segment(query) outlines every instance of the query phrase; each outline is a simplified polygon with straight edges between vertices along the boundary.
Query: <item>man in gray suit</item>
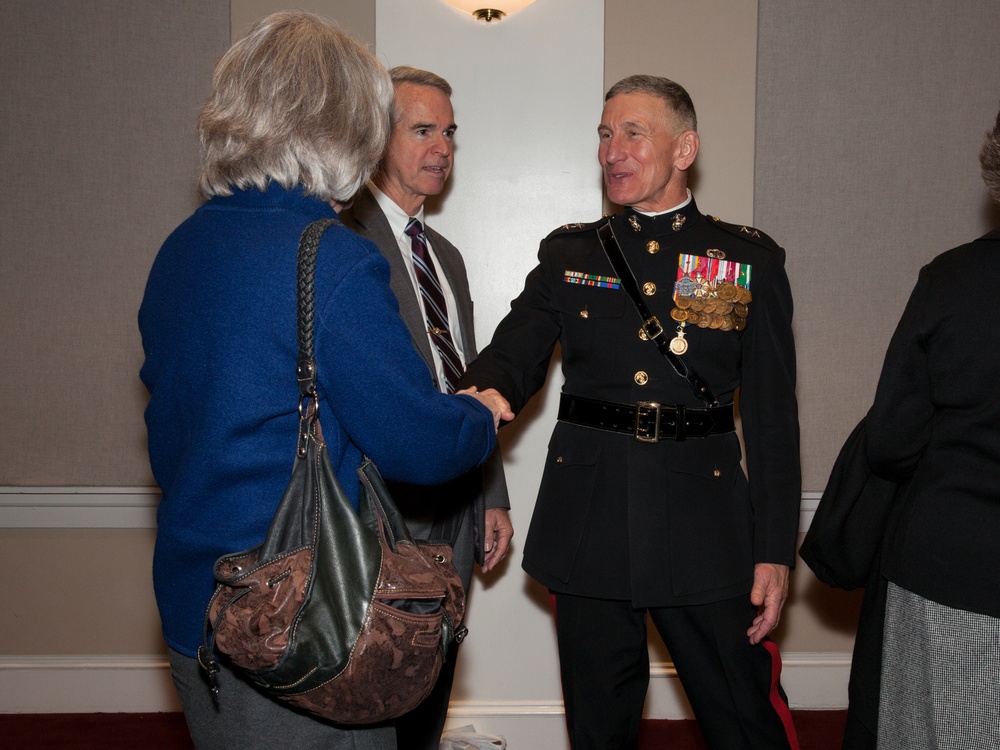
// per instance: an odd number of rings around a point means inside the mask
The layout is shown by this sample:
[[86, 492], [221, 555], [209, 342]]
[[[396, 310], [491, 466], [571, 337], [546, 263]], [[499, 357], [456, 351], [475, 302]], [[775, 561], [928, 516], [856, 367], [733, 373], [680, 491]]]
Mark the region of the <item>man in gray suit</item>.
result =
[[[466, 364], [476, 357], [472, 301], [464, 262], [458, 250], [442, 236], [424, 224], [423, 207], [426, 197], [441, 194], [452, 168], [455, 126], [450, 98], [452, 90], [446, 80], [432, 73], [404, 66], [390, 70], [395, 89], [393, 131], [388, 149], [372, 182], [357, 195], [351, 207], [340, 214], [346, 225], [378, 246], [391, 265], [391, 283], [403, 317], [440, 390], [449, 391]], [[509, 503], [500, 454], [497, 450], [482, 468], [440, 487], [393, 486], [393, 493], [415, 538], [424, 540], [440, 533], [442, 523], [457, 527], [454, 546], [455, 565], [468, 592], [475, 560], [486, 573], [505, 557], [513, 532], [508, 515]], [[438, 750], [454, 674], [456, 643], [433, 693], [418, 709], [396, 721], [399, 750]]]

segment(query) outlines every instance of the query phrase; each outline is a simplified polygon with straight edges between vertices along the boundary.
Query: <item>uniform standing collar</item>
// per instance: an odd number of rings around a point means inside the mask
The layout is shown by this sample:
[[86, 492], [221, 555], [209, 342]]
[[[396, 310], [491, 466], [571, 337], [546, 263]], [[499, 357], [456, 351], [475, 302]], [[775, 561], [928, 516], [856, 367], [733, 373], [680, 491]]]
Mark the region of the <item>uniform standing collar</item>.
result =
[[656, 217], [661, 215], [678, 211], [689, 205], [693, 200], [693, 196], [690, 189], [686, 189], [686, 199], [679, 204], [664, 211], [658, 212], [647, 212], [632, 208], [632, 210], [639, 214], [650, 217]]
[[619, 217], [622, 224], [621, 229], [615, 228], [629, 236], [635, 234], [644, 236], [671, 234], [686, 230], [700, 218], [696, 203], [692, 194], [688, 190], [688, 200], [676, 207], [656, 214], [650, 214], [639, 211], [632, 207], [627, 207]]

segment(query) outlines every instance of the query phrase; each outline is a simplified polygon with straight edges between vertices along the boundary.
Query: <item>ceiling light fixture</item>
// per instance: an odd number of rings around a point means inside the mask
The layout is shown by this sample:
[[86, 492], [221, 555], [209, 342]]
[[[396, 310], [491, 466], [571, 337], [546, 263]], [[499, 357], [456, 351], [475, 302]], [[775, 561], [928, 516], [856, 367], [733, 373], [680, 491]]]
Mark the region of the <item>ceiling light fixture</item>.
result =
[[[536, 0], [443, 0], [448, 4], [460, 10], [471, 14], [479, 20], [490, 22], [501, 19], [518, 11], [532, 4]], [[488, 2], [504, 6], [501, 8], [491, 8], [481, 7]]]

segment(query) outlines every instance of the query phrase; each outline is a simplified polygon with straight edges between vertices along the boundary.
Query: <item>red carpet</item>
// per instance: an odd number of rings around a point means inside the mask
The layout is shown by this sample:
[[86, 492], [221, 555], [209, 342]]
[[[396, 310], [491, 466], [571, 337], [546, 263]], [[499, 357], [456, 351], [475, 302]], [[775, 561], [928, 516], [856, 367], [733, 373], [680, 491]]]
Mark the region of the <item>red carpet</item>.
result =
[[[840, 750], [846, 718], [846, 711], [793, 711], [792, 714], [800, 745], [800, 750]], [[684, 721], [676, 721], [644, 720], [641, 725], [639, 750], [706, 750], [705, 746], [696, 722], [692, 720]]]
[[[21, 750], [137, 750], [193, 750], [183, 718], [180, 714], [131, 714], [0, 714], [0, 736], [5, 747]], [[839, 750], [846, 718], [846, 711], [792, 711], [802, 750]], [[695, 721], [643, 721], [639, 744], [640, 750], [706, 750]], [[545, 750], [538, 748], [511, 748], [508, 750]]]

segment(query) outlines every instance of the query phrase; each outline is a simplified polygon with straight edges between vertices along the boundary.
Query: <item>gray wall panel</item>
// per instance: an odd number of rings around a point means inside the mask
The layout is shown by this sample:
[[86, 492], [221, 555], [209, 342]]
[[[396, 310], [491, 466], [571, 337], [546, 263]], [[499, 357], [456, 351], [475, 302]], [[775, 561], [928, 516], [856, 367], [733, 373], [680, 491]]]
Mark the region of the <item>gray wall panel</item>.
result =
[[0, 358], [0, 485], [152, 485], [145, 451], [144, 392], [137, 374], [143, 357], [135, 318], [149, 267], [162, 240], [197, 204], [195, 181], [199, 153], [194, 119], [209, 90], [212, 62], [229, 46], [229, 1], [173, 0], [169, 3], [89, 2], [20, 0], [4, 4], [4, 22], [0, 34], [0, 74], [4, 81], [0, 151], [0, 168], [5, 177], [0, 208], [0, 309], [3, 354]]
[[[839, 447], [871, 402], [886, 346], [921, 266], [939, 252], [980, 235], [1000, 219], [990, 207], [976, 157], [985, 130], [992, 125], [1000, 99], [1000, 16], [996, 0], [916, 0], [904, 4], [882, 0], [802, 3], [798, 0], [760, 0], [754, 220], [787, 247], [789, 272], [795, 297], [804, 490], [822, 491]], [[984, 323], [974, 312], [969, 324]]]

